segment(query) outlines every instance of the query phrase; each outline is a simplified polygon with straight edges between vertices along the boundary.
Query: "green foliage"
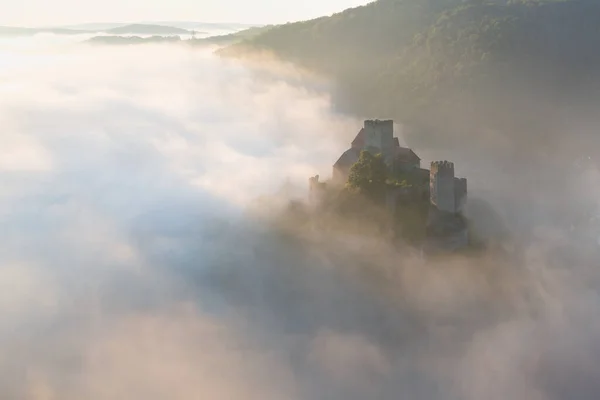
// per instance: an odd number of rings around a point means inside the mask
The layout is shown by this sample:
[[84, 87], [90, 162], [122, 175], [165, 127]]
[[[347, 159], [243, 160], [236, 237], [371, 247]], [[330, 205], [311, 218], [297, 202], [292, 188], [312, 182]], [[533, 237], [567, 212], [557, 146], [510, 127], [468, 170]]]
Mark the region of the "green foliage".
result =
[[[596, 50], [600, 39], [600, 3], [590, 0], [569, 1], [551, 0], [496, 0], [474, 1], [452, 0], [379, 0], [362, 7], [353, 8], [329, 17], [278, 26], [235, 45], [253, 49], [270, 51], [283, 58], [335, 78], [334, 94], [338, 107], [359, 116], [385, 115], [421, 129], [408, 138], [417, 146], [421, 137], [427, 137], [443, 146], [466, 136], [475, 141], [482, 128], [508, 132], [548, 132], [548, 127], [559, 124], [561, 117], [540, 106], [539, 99], [557, 99], [566, 104], [580, 100], [582, 91], [590, 98], [600, 94], [600, 53]], [[433, 136], [437, 132], [443, 132], [444, 137]]]
[[248, 47], [258, 50], [268, 50], [289, 61], [297, 63], [305, 67], [334, 76], [346, 85], [352, 85], [359, 93], [368, 82], [362, 82], [365, 75], [377, 76], [380, 65], [388, 64], [422, 27], [433, 23], [437, 14], [449, 6], [460, 4], [462, 0], [438, 0], [432, 1], [410, 0], [381, 0], [367, 5], [346, 10], [328, 17], [276, 26], [264, 33], [236, 44], [232, 50], [243, 50]]
[[415, 169], [410, 171], [394, 171], [388, 178], [388, 184], [392, 186], [400, 187], [413, 188], [417, 188], [429, 185], [429, 174], [424, 176], [422, 172], [419, 169]]
[[426, 228], [429, 209], [429, 203], [426, 201], [415, 201], [409, 203], [399, 204], [396, 209], [395, 216], [395, 220], [397, 236], [410, 243], [418, 243], [422, 241], [426, 238], [427, 230]]
[[370, 197], [363, 195], [357, 190], [345, 187], [341, 188], [336, 185], [328, 185], [318, 205], [317, 217], [311, 220], [312, 227], [325, 230], [335, 234], [342, 232], [349, 234], [355, 234], [373, 237], [388, 237], [391, 230], [393, 222], [385, 205], [374, 202]]
[[367, 151], [363, 150], [360, 155], [359, 160], [351, 167], [347, 184], [348, 188], [355, 190], [376, 201], [382, 201], [385, 195], [386, 185], [388, 177], [387, 167], [381, 154], [374, 155]]
[[272, 29], [274, 25], [265, 25], [267, 26], [253, 27], [229, 34], [223, 35], [212, 36], [205, 38], [189, 40], [192, 45], [205, 46], [217, 45], [222, 46], [237, 44], [253, 38], [257, 36], [265, 33]]
[[413, 186], [407, 179], [404, 179], [392, 177], [386, 180], [386, 184], [391, 187], [410, 188]]

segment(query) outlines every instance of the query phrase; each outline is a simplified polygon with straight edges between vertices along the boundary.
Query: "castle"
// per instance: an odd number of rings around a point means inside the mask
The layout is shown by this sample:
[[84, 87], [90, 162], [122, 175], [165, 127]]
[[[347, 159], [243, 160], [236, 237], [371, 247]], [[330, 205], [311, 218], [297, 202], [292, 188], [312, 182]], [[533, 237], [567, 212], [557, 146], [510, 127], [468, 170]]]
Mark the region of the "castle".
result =
[[[428, 193], [422, 193], [429, 197], [430, 204], [439, 211], [450, 213], [461, 213], [467, 198], [467, 179], [455, 177], [454, 163], [446, 161], [432, 161], [430, 170], [421, 168], [421, 160], [412, 149], [400, 146], [398, 138], [394, 136], [394, 127], [393, 120], [365, 120], [364, 125], [353, 140], [349, 149], [345, 151], [333, 165], [332, 178], [332, 184], [341, 185], [346, 183], [352, 165], [358, 161], [361, 151], [365, 150], [375, 154], [382, 154], [384, 160], [388, 167], [390, 174], [405, 173], [413, 174], [420, 177], [422, 182], [430, 182], [422, 188]], [[311, 196], [323, 188], [318, 175], [309, 180]], [[388, 195], [388, 203], [393, 203], [400, 191], [391, 191]]]
[[388, 177], [399, 179], [410, 178], [411, 185], [388, 185], [385, 194], [385, 202], [392, 218], [406, 218], [406, 204], [421, 204], [425, 201], [429, 204], [422, 225], [426, 232], [422, 246], [424, 252], [451, 251], [463, 248], [469, 244], [468, 228], [463, 213], [467, 198], [467, 179], [455, 177], [454, 163], [447, 161], [432, 161], [429, 170], [421, 168], [421, 158], [411, 149], [400, 146], [398, 138], [394, 136], [394, 125], [392, 120], [366, 120], [363, 127], [352, 141], [349, 149], [345, 151], [333, 165], [331, 182], [319, 182], [319, 175], [309, 178], [309, 195], [311, 203], [317, 204], [321, 194], [325, 193], [328, 183], [337, 188], [346, 184], [352, 167], [358, 160], [362, 151], [367, 151], [373, 154], [381, 154], [388, 169]]

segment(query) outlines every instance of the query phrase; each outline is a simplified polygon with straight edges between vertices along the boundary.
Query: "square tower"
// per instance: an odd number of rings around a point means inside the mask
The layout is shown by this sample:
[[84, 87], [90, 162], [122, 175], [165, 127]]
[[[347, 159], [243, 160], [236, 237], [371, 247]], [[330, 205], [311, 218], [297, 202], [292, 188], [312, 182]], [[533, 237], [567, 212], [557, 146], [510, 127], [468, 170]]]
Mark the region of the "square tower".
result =
[[466, 203], [467, 199], [467, 178], [454, 178], [455, 202], [456, 212], [462, 212]]
[[393, 120], [364, 120], [364, 139], [365, 149], [369, 151], [382, 154], [386, 163], [391, 164], [393, 157], [395, 145], [394, 140]]
[[432, 205], [436, 206], [438, 210], [446, 212], [455, 213], [457, 209], [456, 204], [454, 166], [453, 162], [443, 161], [436, 161], [431, 163], [430, 176], [430, 201]]

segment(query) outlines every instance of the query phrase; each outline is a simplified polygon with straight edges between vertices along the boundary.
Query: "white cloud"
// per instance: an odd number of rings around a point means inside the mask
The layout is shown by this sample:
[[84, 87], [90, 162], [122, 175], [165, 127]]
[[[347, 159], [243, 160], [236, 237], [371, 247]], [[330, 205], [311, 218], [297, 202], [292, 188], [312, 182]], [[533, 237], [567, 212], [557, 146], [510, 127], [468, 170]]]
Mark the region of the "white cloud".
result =
[[6, 129], [5, 133], [0, 138], [0, 170], [16, 172], [21, 171], [25, 172], [48, 171], [52, 169], [53, 161], [51, 156], [41, 144], [32, 137], [20, 134], [12, 134], [10, 127], [5, 125]]
[[[94, 48], [45, 42], [42, 47], [0, 47], [0, 52], [10, 52], [13, 61], [0, 71], [4, 82], [0, 86], [0, 171], [0, 397], [13, 399], [159, 399], [200, 398], [229, 399], [331, 399], [396, 398], [459, 399], [500, 398], [556, 400], [597, 393], [597, 317], [598, 303], [593, 251], [569, 264], [555, 248], [571, 244], [567, 234], [531, 238], [543, 244], [518, 254], [425, 263], [361, 238], [310, 237], [311, 241], [290, 237], [246, 219], [240, 212], [253, 198], [276, 190], [287, 178], [304, 194], [308, 175], [326, 172], [361, 124], [332, 112], [327, 94], [314, 89], [313, 81], [292, 68], [258, 64], [248, 67], [183, 47]], [[585, 371], [584, 380], [577, 380], [570, 371]], [[17, 60], [34, 56], [38, 64]], [[588, 354], [580, 364], [573, 355]]]
[[[184, 303], [189, 295], [180, 287], [181, 269], [191, 257], [201, 263], [217, 262], [220, 256], [198, 253], [198, 249], [216, 253], [205, 237], [214, 219], [230, 219], [254, 197], [277, 189], [289, 176], [303, 191], [307, 177], [325, 165], [342, 146], [334, 137], [352, 122], [331, 112], [327, 95], [306, 91], [299, 76], [268, 76], [268, 81], [235, 63], [222, 61], [205, 52], [173, 47], [93, 48], [81, 45], [44, 43], [38, 47], [28, 41], [29, 46], [0, 46], [7, 62], [0, 71], [5, 82], [0, 87], [0, 118], [5, 128], [0, 136], [0, 219], [3, 248], [0, 253], [1, 307], [3, 318], [0, 328], [0, 371], [28, 370], [24, 376], [0, 379], [1, 397], [39, 399], [112, 398], [126, 393], [129, 398], [187, 398], [194, 396], [228, 399], [239, 398], [295, 398], [293, 377], [287, 366], [276, 366], [264, 349], [240, 350], [244, 337], [219, 316], [203, 316], [194, 306], [183, 315], [163, 311]], [[80, 359], [76, 376], [69, 380], [71, 358]], [[226, 252], [231, 244], [223, 241], [218, 250]]]

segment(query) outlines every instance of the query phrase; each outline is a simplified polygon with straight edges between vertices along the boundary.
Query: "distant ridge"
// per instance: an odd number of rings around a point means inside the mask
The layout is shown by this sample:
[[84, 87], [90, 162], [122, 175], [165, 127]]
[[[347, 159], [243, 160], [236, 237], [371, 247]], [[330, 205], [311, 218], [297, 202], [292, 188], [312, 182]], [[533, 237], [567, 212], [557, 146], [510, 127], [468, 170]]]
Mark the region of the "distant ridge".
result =
[[199, 30], [197, 29], [206, 30], [212, 29], [217, 30], [240, 30], [262, 26], [262, 24], [249, 24], [237, 23], [223, 22], [219, 23], [205, 22], [181, 21], [148, 21], [142, 23], [146, 24], [150, 24], [170, 26], [176, 27], [189, 30]]
[[105, 32], [105, 31], [130, 25], [156, 25], [165, 26], [187, 30], [229, 30], [234, 31], [261, 26], [261, 24], [248, 24], [224, 22], [212, 22], [190, 21], [141, 21], [137, 22], [112, 22], [90, 23], [68, 25], [57, 27], [60, 28], [99, 32]]
[[196, 45], [203, 46], [211, 46], [215, 45], [220, 46], [226, 46], [241, 42], [250, 39], [271, 29], [275, 26], [271, 25], [266, 25], [268, 26], [254, 27], [235, 32], [230, 34], [209, 36], [209, 37], [198, 39], [191, 40], [191, 44]]
[[161, 25], [139, 24], [131, 24], [106, 30], [105, 33], [118, 35], [119, 34], [139, 34], [146, 35], [144, 34], [158, 35], [181, 34], [188, 34], [191, 32], [185, 29], [174, 27]]
[[87, 40], [86, 43], [101, 45], [131, 45], [157, 43], [183, 43], [195, 46], [224, 46], [240, 42], [253, 37], [273, 27], [271, 26], [266, 26], [262, 27], [255, 27], [224, 35], [217, 35], [194, 39], [183, 39], [178, 35], [167, 35], [169, 36], [154, 35], [150, 37], [142, 37], [134, 35], [123, 36], [105, 35], [93, 37]]
[[60, 35], [75, 35], [89, 33], [88, 31], [77, 30], [64, 28], [30, 28], [16, 27], [0, 26], [0, 37], [14, 37], [31, 36], [42, 33], [50, 33]]
[[61, 26], [57, 28], [80, 30], [91, 32], [100, 32], [111, 29], [127, 25], [130, 23], [121, 23], [110, 22], [106, 23], [89, 23], [69, 25]]
[[220, 23], [210, 23], [186, 21], [161, 21], [159, 22], [121, 23], [112, 22], [100, 23], [88, 23], [51, 27], [24, 27], [0, 26], [0, 37], [16, 37], [31, 36], [42, 33], [49, 33], [59, 35], [75, 35], [99, 33], [118, 35], [185, 35], [189, 34], [193, 31], [197, 34], [209, 34], [211, 30], [215, 34], [227, 34], [245, 30], [251, 28], [256, 28], [261, 26], [256, 24]]
[[154, 36], [146, 38], [141, 37], [137, 36], [130, 36], [126, 37], [122, 36], [98, 36], [90, 39], [85, 42], [94, 45], [134, 45], [145, 44], [168, 43], [178, 43], [182, 41], [179, 36]]
[[[411, 128], [406, 130], [407, 139], [414, 145], [458, 146], [468, 140], [471, 145], [477, 142], [487, 145], [481, 132], [494, 132], [493, 136], [520, 143], [515, 152], [529, 160], [532, 152], [555, 132], [554, 140], [562, 140], [556, 128], [568, 122], [589, 118], [588, 126], [599, 125], [596, 109], [600, 104], [600, 28], [600, 3], [596, 0], [432, 0], [377, 0], [367, 5], [346, 10], [328, 17], [280, 25], [227, 47], [221, 54], [243, 56], [249, 53], [269, 53], [332, 79], [334, 101], [338, 109], [357, 116], [385, 115], [400, 121]], [[579, 156], [579, 151], [573, 150], [573, 157]]]

